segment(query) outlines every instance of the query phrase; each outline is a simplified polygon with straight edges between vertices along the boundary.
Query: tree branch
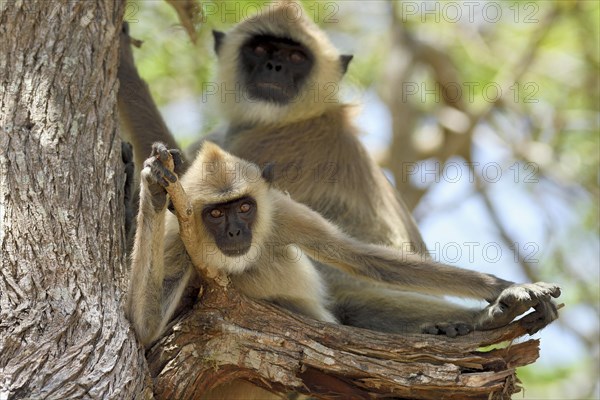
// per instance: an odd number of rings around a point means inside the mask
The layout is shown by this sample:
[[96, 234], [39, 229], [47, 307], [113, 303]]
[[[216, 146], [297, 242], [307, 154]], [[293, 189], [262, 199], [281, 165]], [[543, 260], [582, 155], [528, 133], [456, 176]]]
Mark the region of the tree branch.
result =
[[[173, 323], [164, 337], [151, 348], [147, 355], [150, 370], [155, 382], [155, 393], [158, 398], [192, 399], [221, 384], [237, 379], [245, 379], [274, 392], [300, 392], [320, 398], [379, 398], [386, 397], [422, 399], [454, 398], [458, 399], [507, 398], [520, 390], [514, 368], [535, 362], [539, 354], [539, 340], [532, 340], [482, 352], [481, 347], [511, 341], [527, 333], [518, 321], [498, 330], [473, 333], [459, 338], [414, 334], [394, 335], [320, 322], [287, 312], [270, 304], [246, 298], [230, 287], [224, 287], [208, 277], [196, 306]], [[176, 183], [168, 187], [180, 224], [182, 239], [187, 249], [198, 248], [193, 218], [187, 218], [189, 202], [180, 184]], [[190, 254], [196, 268], [206, 276], [199, 257]]]

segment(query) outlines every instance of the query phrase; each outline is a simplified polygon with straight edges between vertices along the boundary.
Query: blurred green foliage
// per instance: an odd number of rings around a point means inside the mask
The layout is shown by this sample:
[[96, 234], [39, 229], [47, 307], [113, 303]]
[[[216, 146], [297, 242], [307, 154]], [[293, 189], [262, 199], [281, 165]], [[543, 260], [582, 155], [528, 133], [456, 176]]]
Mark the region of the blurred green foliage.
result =
[[[382, 1], [356, 2], [349, 1], [325, 2], [306, 1], [305, 4], [342, 50], [356, 54], [346, 81], [363, 91], [385, 84], [380, 81], [383, 68], [389, 61], [390, 35], [393, 17], [413, 37], [435, 47], [449, 56], [463, 82], [475, 82], [473, 100], [466, 103], [468, 111], [475, 115], [490, 106], [494, 107], [487, 119], [513, 159], [536, 163], [541, 184], [527, 187], [531, 196], [539, 203], [548, 240], [538, 273], [543, 279], [560, 282], [563, 288], [562, 301], [568, 304], [561, 318], [565, 334], [580, 342], [589, 352], [580, 361], [567, 364], [535, 364], [521, 370], [519, 375], [527, 388], [524, 398], [593, 398], [598, 395], [598, 314], [600, 307], [598, 262], [600, 155], [600, 53], [599, 40], [600, 1], [531, 1], [475, 2], [476, 7], [483, 8], [489, 3], [501, 8], [502, 18], [491, 23], [476, 12], [470, 20], [465, 4], [458, 2], [428, 2], [428, 7], [439, 12], [425, 13], [424, 2], [406, 1], [394, 4]], [[198, 99], [205, 84], [213, 79], [215, 62], [211, 29], [225, 29], [264, 2], [253, 1], [200, 2], [204, 13], [198, 28], [198, 45], [193, 45], [178, 22], [176, 13], [165, 1], [145, 1], [129, 2], [126, 18], [130, 23], [132, 36], [145, 42], [135, 54], [138, 67], [159, 105], [168, 105], [186, 99]], [[491, 104], [483, 89], [492, 84], [503, 84], [525, 59], [528, 64], [517, 82], [508, 82], [509, 91], [498, 104]], [[199, 135], [218, 123], [218, 117], [208, 108], [198, 110], [203, 116], [203, 126], [196, 127]], [[435, 81], [426, 65], [414, 74], [415, 80], [433, 89]], [[428, 98], [413, 105], [425, 115], [434, 113], [441, 105]], [[531, 48], [527, 47], [552, 13], [556, 13], [546, 34]], [[554, 208], [545, 206], [558, 203], [570, 217], [570, 223]], [[457, 4], [464, 17], [455, 21], [452, 7]], [[579, 325], [582, 318], [587, 322], [582, 329]]]

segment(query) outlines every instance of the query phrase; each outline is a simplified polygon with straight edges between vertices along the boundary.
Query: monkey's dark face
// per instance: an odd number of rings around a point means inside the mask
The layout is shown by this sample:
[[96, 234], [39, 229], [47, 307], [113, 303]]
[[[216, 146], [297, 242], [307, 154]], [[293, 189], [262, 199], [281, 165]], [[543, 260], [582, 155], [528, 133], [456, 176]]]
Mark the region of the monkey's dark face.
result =
[[304, 46], [292, 40], [265, 35], [251, 37], [242, 47], [241, 56], [242, 72], [249, 95], [252, 99], [267, 101], [283, 105], [288, 104], [300, 92], [302, 85], [309, 75], [314, 65], [314, 59], [312, 53]]
[[216, 243], [219, 248], [225, 255], [233, 257], [243, 255], [249, 250], [252, 242], [252, 229], [256, 216], [256, 201], [251, 197], [244, 197], [228, 202], [208, 205], [203, 209], [202, 216], [204, 224], [213, 236]]

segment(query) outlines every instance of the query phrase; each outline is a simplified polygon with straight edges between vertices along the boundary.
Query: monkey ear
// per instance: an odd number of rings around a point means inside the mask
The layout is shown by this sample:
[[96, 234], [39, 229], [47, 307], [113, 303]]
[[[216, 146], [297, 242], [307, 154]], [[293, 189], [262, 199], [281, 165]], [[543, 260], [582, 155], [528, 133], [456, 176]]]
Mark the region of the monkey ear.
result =
[[225, 39], [226, 34], [223, 32], [215, 30], [212, 31], [213, 34], [214, 40], [214, 49], [216, 54], [219, 54], [219, 51], [221, 47], [224, 37]]
[[344, 74], [346, 73], [350, 62], [353, 58], [353, 55], [341, 55], [340, 58], [340, 62], [342, 70], [342, 71]]
[[275, 176], [275, 164], [273, 163], [268, 163], [263, 167], [261, 175], [262, 177], [267, 183], [272, 184], [274, 180]]

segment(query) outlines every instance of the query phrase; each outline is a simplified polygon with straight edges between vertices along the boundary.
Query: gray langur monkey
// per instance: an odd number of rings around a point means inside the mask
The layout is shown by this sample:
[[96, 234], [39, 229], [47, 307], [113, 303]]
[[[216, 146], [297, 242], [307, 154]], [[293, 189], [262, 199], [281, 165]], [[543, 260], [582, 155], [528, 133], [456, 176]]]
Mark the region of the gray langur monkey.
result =
[[[325, 322], [338, 323], [337, 317], [330, 312], [328, 301], [328, 289], [311, 259], [384, 287], [407, 289], [422, 297], [417, 316], [408, 312], [403, 316], [406, 330], [411, 332], [423, 330], [428, 322], [430, 327], [443, 316], [454, 324], [455, 333], [464, 334], [474, 329], [489, 329], [504, 325], [517, 315], [533, 306], [551, 309], [551, 298], [560, 295], [558, 286], [542, 283], [519, 286], [491, 275], [436, 263], [414, 254], [403, 254], [394, 248], [361, 242], [349, 236], [319, 214], [272, 186], [258, 166], [227, 153], [213, 143], [205, 142], [193, 163], [181, 178], [181, 184], [191, 201], [204, 268], [227, 276], [240, 292], [252, 298], [270, 301], [290, 310]], [[180, 163], [177, 150], [170, 151], [175, 157], [175, 172], [163, 166], [169, 152], [165, 145], [158, 143], [153, 146], [152, 156], [145, 161], [141, 176], [140, 201], [127, 306], [128, 314], [142, 343], [148, 345], [160, 335], [178, 305], [183, 292], [196, 273], [179, 235], [179, 225], [173, 214], [167, 212], [167, 186], [177, 180]], [[493, 304], [484, 309], [457, 309], [447, 306], [443, 300], [433, 296], [443, 294], [489, 301]]]
[[[420, 260], [416, 269], [412, 263], [396, 265], [402, 290], [356, 278], [353, 270], [340, 271], [316, 258], [315, 263], [325, 282], [316, 283], [313, 302], [319, 303], [321, 287], [326, 287], [332, 301], [327, 313], [317, 312], [306, 306], [295, 310], [320, 319], [387, 332], [421, 332], [454, 336], [468, 332], [470, 328], [487, 329], [507, 323], [530, 307], [536, 308], [540, 319], [531, 324], [530, 332], [542, 328], [557, 317], [556, 307], [551, 298], [559, 295], [558, 287], [544, 283], [519, 285], [475, 273], [440, 265], [430, 260], [416, 225], [401, 199], [360, 143], [351, 116], [353, 108], [337, 100], [336, 89], [352, 57], [340, 55], [320, 29], [302, 13], [299, 4], [286, 2], [242, 21], [227, 33], [214, 32], [215, 48], [219, 62], [217, 91], [227, 123], [219, 142], [230, 153], [259, 165], [275, 164], [271, 187], [285, 191], [296, 201], [309, 207], [307, 213], [316, 216], [312, 209], [335, 225], [327, 225], [338, 233], [337, 226], [353, 239], [345, 242], [357, 246], [353, 251], [358, 251], [369, 243], [405, 250], [409, 247], [417, 249], [411, 260]], [[170, 148], [175, 146], [143, 82], [138, 76], [130, 54], [121, 59], [119, 77], [124, 93], [135, 93], [136, 101], [130, 101], [119, 91], [119, 109], [134, 144], [137, 159], [155, 140], [164, 140]], [[163, 243], [158, 236], [136, 242], [136, 250], [147, 255], [151, 246], [165, 245], [164, 268], [176, 268], [175, 276], [167, 272], [162, 287], [159, 279], [143, 288], [150, 297], [163, 292], [161, 305], [154, 304], [136, 318], [149, 318], [154, 327], [141, 335], [148, 340], [159, 332], [171, 313], [184, 284], [190, 277], [174, 259], [186, 251], [168, 229]], [[435, 296], [452, 294], [480, 298], [492, 303], [482, 311], [474, 311]], [[141, 193], [140, 217], [151, 215], [148, 205], [153, 203]], [[306, 232], [298, 229], [296, 222], [291, 238], [301, 241]], [[182, 183], [201, 178], [197, 172], [183, 175]], [[292, 310], [296, 307], [281, 299], [276, 301]], [[134, 273], [145, 264], [138, 261], [134, 266]], [[252, 288], [239, 289], [252, 297]], [[286, 215], [278, 216], [274, 220], [286, 221]], [[287, 288], [291, 282], [283, 280], [280, 284]], [[261, 266], [250, 270], [276, 269]], [[147, 231], [138, 226], [140, 235]], [[393, 271], [386, 269], [383, 278]], [[439, 274], [443, 270], [454, 276]], [[293, 210], [301, 206], [293, 202]], [[317, 237], [316, 231], [309, 236]]]

